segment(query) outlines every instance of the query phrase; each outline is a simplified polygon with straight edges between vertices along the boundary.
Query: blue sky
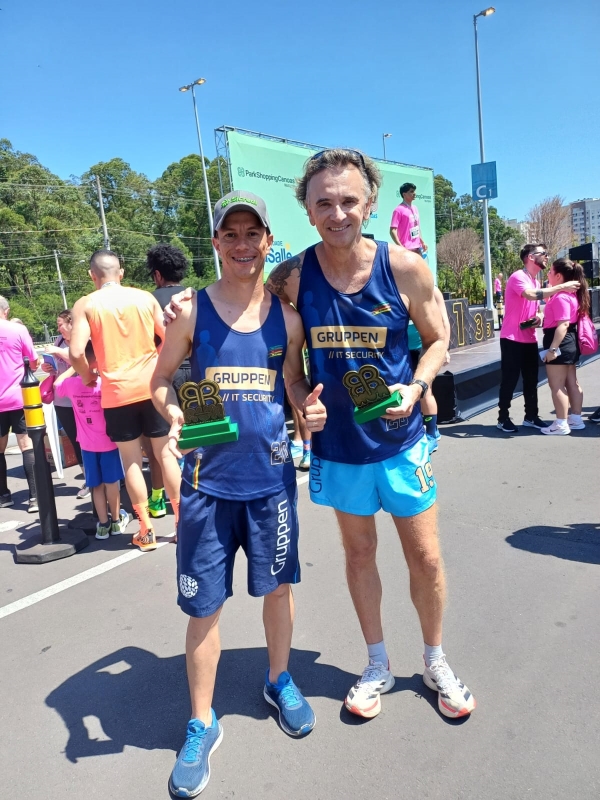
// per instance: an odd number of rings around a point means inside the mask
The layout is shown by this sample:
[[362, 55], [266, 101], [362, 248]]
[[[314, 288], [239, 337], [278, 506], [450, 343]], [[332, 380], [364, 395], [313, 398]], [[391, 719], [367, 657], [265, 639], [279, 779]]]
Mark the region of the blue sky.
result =
[[[175, 160], [197, 149], [190, 96], [178, 93], [178, 87], [201, 76], [208, 81], [198, 92], [205, 153], [215, 157], [213, 128], [226, 124], [317, 144], [354, 146], [381, 158], [383, 132], [392, 132], [386, 148], [390, 159], [434, 168], [452, 181], [458, 193], [470, 192], [470, 165], [479, 159], [472, 16], [486, 6], [479, 0], [433, 0], [410, 3], [303, 0], [299, 2], [194, 2], [190, 0], [104, 0], [98, 4], [76, 0], [2, 0], [0, 15], [0, 133], [18, 149], [31, 152], [60, 177], [81, 174], [94, 163], [119, 156], [153, 179]], [[560, 194], [568, 201], [600, 194], [599, 130], [600, 126], [600, 2], [596, 0], [496, 0], [496, 14], [479, 20], [486, 159], [497, 161], [499, 196], [495, 203], [502, 216], [524, 218], [531, 206], [549, 195]]]

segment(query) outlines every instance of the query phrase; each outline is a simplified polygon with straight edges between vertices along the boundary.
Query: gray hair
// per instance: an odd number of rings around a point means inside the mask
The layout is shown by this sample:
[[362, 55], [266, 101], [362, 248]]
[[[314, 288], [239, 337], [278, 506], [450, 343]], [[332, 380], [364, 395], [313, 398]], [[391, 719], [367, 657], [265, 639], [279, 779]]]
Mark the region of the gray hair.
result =
[[303, 176], [297, 180], [296, 195], [298, 202], [306, 209], [308, 186], [312, 177], [321, 171], [351, 165], [357, 168], [363, 177], [367, 201], [375, 203], [377, 199], [378, 191], [382, 183], [382, 176], [375, 164], [369, 157], [357, 150], [340, 148], [334, 148], [325, 150], [313, 156], [305, 163]]
[[9, 304], [6, 298], [2, 296], [0, 296], [0, 311], [5, 313], [7, 312], [9, 308]]

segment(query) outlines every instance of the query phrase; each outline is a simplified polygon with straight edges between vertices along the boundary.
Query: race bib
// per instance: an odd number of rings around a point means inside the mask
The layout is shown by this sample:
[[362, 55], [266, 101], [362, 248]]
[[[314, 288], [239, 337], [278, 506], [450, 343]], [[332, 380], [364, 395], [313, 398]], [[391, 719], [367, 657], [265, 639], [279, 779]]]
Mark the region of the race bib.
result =
[[420, 227], [418, 224], [411, 228], [410, 229], [410, 235], [411, 239], [415, 239], [419, 237], [420, 231]]

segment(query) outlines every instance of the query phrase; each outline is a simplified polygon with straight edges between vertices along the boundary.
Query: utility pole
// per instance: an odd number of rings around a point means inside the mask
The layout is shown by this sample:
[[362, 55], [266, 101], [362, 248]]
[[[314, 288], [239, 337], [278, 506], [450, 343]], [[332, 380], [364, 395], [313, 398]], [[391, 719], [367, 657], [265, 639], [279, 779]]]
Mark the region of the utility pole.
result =
[[98, 197], [100, 214], [103, 229], [104, 245], [104, 249], [110, 250], [110, 244], [106, 222], [104, 210], [103, 200], [101, 187], [99, 178], [96, 174], [95, 178]]
[[57, 250], [53, 251], [57, 269], [59, 286], [62, 297], [64, 307], [65, 311], [68, 307], [66, 298], [64, 288]]

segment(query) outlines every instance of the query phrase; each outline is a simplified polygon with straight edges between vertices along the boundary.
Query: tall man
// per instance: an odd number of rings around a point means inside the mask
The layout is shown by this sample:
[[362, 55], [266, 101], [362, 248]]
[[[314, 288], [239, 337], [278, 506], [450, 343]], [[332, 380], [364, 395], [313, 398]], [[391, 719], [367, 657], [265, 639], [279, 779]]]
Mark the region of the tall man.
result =
[[106, 420], [106, 430], [111, 440], [117, 444], [123, 464], [127, 489], [141, 528], [131, 542], [142, 550], [156, 550], [156, 537], [148, 512], [147, 490], [142, 471], [141, 435], [150, 439], [155, 456], [160, 461], [164, 480], [176, 520], [178, 516], [180, 473], [176, 458], [168, 449], [168, 426], [151, 402], [150, 382], [158, 357], [155, 337], [165, 338], [161, 307], [148, 292], [121, 285], [123, 274], [118, 257], [112, 251], [100, 250], [91, 256], [89, 274], [96, 287], [95, 291], [77, 301], [73, 309], [73, 327], [70, 344], [70, 362], [86, 386], [96, 382], [85, 355], [86, 344], [91, 337], [102, 381], [101, 402]]
[[408, 182], [399, 187], [402, 201], [394, 210], [391, 221], [390, 232], [391, 238], [396, 244], [423, 255], [427, 252], [428, 248], [422, 238], [421, 234], [419, 213], [414, 201], [416, 193], [416, 185]]
[[177, 557], [180, 608], [189, 615], [186, 656], [192, 708], [186, 739], [170, 778], [169, 787], [176, 796], [191, 797], [201, 793], [210, 778], [209, 757], [222, 739], [222, 729], [211, 707], [220, 648], [218, 621], [224, 601], [232, 594], [232, 576], [235, 553], [241, 545], [248, 556], [248, 590], [252, 596], [264, 596], [263, 615], [269, 660], [264, 689], [265, 700], [278, 709], [281, 727], [291, 736], [302, 736], [314, 728], [315, 716], [288, 673], [294, 610], [291, 584], [299, 582], [297, 496], [294, 465], [290, 453], [283, 409], [284, 383], [292, 404], [305, 416], [310, 432], [322, 430], [326, 415], [319, 398], [321, 384], [311, 392], [304, 375], [302, 352], [304, 332], [299, 314], [264, 288], [264, 264], [273, 240], [264, 200], [248, 192], [231, 192], [215, 204], [213, 243], [222, 260], [222, 279], [195, 295], [168, 330], [152, 383], [154, 403], [171, 425], [169, 436], [175, 448], [184, 420], [171, 381], [182, 359], [191, 353], [192, 381], [210, 379], [219, 385], [225, 412], [239, 425], [239, 441], [205, 447], [187, 455], [183, 475]]
[[539, 361], [536, 329], [542, 325], [543, 317], [539, 312], [539, 302], [553, 295], [559, 291], [576, 292], [579, 287], [579, 281], [566, 282], [553, 287], [541, 288], [537, 275], [547, 267], [548, 257], [546, 244], [526, 244], [519, 253], [524, 268], [515, 272], [509, 277], [505, 287], [505, 311], [500, 336], [502, 374], [499, 394], [498, 429], [508, 433], [515, 433], [519, 430], [510, 419], [509, 412], [514, 391], [520, 375], [522, 377], [525, 417], [522, 426], [543, 429], [548, 425], [540, 419], [539, 414], [537, 390]]
[[23, 358], [28, 356], [32, 370], [36, 368], [38, 360], [30, 335], [24, 325], [9, 321], [10, 306], [6, 298], [0, 296], [0, 508], [12, 506], [14, 502], [7, 485], [7, 471], [5, 453], [11, 428], [16, 435], [18, 446], [22, 453], [23, 465], [29, 489], [29, 497], [28, 512], [33, 513], [38, 511], [34, 472], [34, 459], [33, 444], [27, 433], [23, 408], [23, 399], [20, 384], [24, 373]]
[[[419, 615], [424, 640], [425, 684], [439, 692], [439, 711], [452, 718], [467, 715], [475, 706], [474, 698], [448, 666], [442, 648], [442, 617], [446, 585], [436, 525], [436, 489], [418, 402], [428, 390], [446, 355], [446, 340], [442, 319], [435, 300], [432, 274], [418, 254], [362, 237], [362, 226], [368, 221], [382, 178], [372, 161], [355, 150], [326, 150], [308, 160], [296, 194], [323, 241], [275, 268], [267, 284], [282, 299], [295, 305], [303, 317], [313, 381], [323, 383], [330, 416], [324, 431], [313, 436], [310, 488], [312, 501], [335, 508], [345, 550], [348, 585], [367, 646], [369, 663], [358, 682], [350, 689], [345, 702], [349, 711], [364, 717], [375, 717], [381, 709], [380, 695], [394, 686], [382, 629], [380, 605], [382, 588], [376, 562], [377, 538], [374, 515], [381, 507], [393, 516], [410, 573], [411, 596]], [[385, 417], [360, 426], [354, 422], [352, 401], [342, 381], [346, 373], [366, 365], [376, 366], [391, 390], [399, 388], [403, 401], [398, 408], [389, 409]], [[408, 349], [407, 325], [411, 318], [423, 341], [422, 355], [413, 378]]]

